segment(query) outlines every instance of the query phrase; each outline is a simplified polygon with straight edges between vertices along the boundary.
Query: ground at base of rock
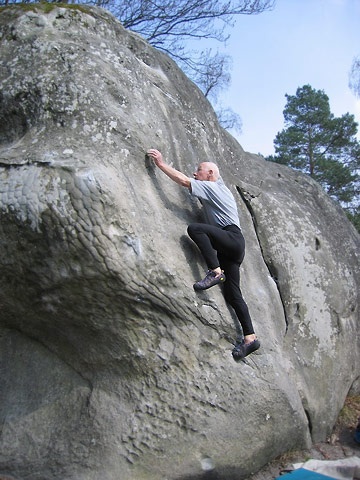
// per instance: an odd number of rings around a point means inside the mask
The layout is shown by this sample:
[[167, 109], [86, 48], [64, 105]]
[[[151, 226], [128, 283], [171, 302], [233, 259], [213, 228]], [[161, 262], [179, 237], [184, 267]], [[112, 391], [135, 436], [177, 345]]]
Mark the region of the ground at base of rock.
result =
[[325, 461], [342, 459], [355, 456], [360, 457], [360, 444], [356, 442], [354, 438], [356, 425], [360, 414], [360, 395], [348, 397], [336, 423], [333, 432], [328, 441], [315, 444], [308, 450], [297, 451], [289, 452], [274, 460], [264, 467], [257, 473], [247, 478], [246, 480], [273, 480], [289, 470], [293, 469], [293, 464], [304, 462], [310, 459], [323, 460]]

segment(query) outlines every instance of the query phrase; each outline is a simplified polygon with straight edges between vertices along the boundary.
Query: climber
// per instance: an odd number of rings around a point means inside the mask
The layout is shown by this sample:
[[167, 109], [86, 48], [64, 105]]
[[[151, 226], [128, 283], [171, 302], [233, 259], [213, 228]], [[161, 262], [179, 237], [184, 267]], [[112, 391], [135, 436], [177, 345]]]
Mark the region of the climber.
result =
[[146, 154], [155, 164], [160, 169], [172, 180], [181, 186], [188, 188], [191, 194], [199, 199], [203, 207], [206, 223], [193, 223], [188, 226], [188, 234], [198, 247], [208, 267], [208, 271], [205, 278], [195, 283], [193, 287], [197, 291], [207, 289], [218, 284], [223, 284], [224, 298], [234, 310], [242, 327], [244, 338], [236, 345], [232, 352], [234, 359], [241, 359], [260, 348], [260, 343], [256, 337], [249, 312], [240, 290], [240, 273], [239, 268], [243, 260], [245, 251], [245, 242], [240, 227], [236, 203], [231, 191], [226, 187], [220, 175], [217, 165], [211, 162], [200, 163], [192, 179], [164, 162], [162, 154], [157, 149], [150, 149]]

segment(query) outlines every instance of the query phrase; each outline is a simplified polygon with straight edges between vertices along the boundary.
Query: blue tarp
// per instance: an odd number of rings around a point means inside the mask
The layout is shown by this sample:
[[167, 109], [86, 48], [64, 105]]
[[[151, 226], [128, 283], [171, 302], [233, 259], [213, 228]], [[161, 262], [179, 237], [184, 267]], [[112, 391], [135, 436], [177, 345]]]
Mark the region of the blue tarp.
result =
[[286, 474], [276, 478], [275, 480], [334, 480], [334, 477], [330, 477], [326, 475], [321, 474], [302, 468], [298, 469], [297, 469], [292, 472]]

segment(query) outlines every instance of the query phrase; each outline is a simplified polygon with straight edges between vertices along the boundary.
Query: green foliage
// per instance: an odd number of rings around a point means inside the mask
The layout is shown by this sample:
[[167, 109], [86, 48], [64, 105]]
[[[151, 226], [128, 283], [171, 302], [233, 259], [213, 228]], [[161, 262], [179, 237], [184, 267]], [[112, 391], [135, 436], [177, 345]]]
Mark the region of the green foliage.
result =
[[[322, 185], [326, 192], [335, 199], [342, 203], [351, 204], [345, 209], [354, 208], [352, 203], [359, 195], [360, 145], [356, 138], [358, 126], [353, 115], [347, 113], [339, 117], [334, 117], [330, 110], [328, 96], [321, 90], [315, 90], [309, 84], [297, 89], [295, 96], [286, 95], [287, 103], [283, 112], [285, 121], [285, 129], [278, 133], [274, 141], [275, 155], [267, 157], [268, 161], [284, 164], [309, 175]], [[355, 216], [350, 213], [350, 217], [355, 219]]]
[[354, 225], [358, 232], [360, 232], [360, 209], [358, 206], [357, 208], [349, 210], [346, 210], [346, 214], [349, 219]]

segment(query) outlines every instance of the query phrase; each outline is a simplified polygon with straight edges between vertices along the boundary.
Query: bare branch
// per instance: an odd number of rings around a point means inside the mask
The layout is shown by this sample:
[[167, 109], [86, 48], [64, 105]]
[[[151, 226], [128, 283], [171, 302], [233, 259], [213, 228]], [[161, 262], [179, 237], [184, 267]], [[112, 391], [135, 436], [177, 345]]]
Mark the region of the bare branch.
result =
[[349, 76], [349, 86], [353, 93], [359, 98], [360, 98], [360, 57], [355, 57], [353, 61], [352, 67]]

